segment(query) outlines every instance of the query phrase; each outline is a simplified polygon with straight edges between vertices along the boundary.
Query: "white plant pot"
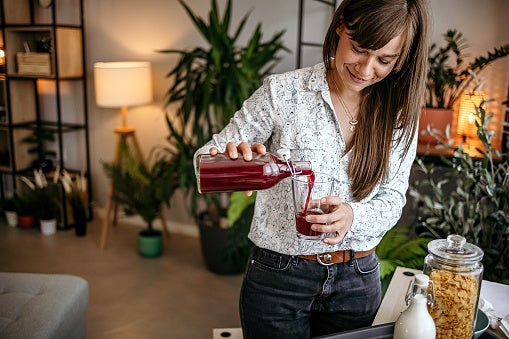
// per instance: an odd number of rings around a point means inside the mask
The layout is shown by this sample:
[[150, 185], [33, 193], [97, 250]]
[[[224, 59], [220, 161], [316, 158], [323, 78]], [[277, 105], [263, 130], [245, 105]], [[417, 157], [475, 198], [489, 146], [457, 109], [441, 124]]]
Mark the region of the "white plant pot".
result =
[[18, 216], [16, 212], [14, 211], [5, 211], [5, 215], [6, 219], [8, 225], [12, 227], [16, 227], [18, 224]]
[[51, 235], [55, 233], [56, 233], [56, 219], [52, 219], [50, 220], [40, 220], [40, 229], [42, 234], [45, 235]]

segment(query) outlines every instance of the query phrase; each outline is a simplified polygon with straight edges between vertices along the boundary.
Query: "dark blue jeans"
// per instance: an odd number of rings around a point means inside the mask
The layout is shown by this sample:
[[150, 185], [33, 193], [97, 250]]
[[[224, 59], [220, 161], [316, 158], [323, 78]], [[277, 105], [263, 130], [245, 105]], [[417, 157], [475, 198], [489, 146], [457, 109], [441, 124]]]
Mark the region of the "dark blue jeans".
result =
[[241, 291], [240, 304], [240, 313], [244, 338], [251, 339], [283, 338], [300, 339], [313, 337], [371, 325], [381, 301], [381, 290], [378, 259], [375, 253], [346, 263], [323, 266], [315, 261], [302, 259], [255, 247], [249, 262]]

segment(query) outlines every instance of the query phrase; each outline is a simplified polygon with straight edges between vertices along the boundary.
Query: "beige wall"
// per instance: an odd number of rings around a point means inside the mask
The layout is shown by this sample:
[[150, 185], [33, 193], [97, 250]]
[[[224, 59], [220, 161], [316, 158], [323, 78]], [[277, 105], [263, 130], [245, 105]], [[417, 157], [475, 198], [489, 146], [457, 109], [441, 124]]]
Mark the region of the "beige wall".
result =
[[[100, 160], [113, 160], [115, 144], [113, 129], [120, 124], [120, 111], [113, 109], [98, 108], [95, 104], [93, 81], [93, 63], [101, 61], [135, 61], [144, 60], [152, 62], [155, 101], [150, 105], [129, 109], [129, 123], [135, 126], [143, 151], [147, 154], [154, 145], [163, 143], [167, 132], [164, 120], [164, 95], [170, 83], [165, 77], [168, 70], [176, 64], [176, 58], [167, 54], [156, 53], [157, 49], [190, 48], [203, 43], [202, 38], [198, 35], [180, 4], [175, 0], [85, 0], [86, 49], [89, 86], [89, 105], [91, 154], [94, 198], [100, 214], [106, 200], [108, 181], [101, 168]], [[475, 56], [504, 43], [509, 43], [509, 30], [506, 23], [509, 16], [509, 2], [505, 0], [431, 0], [433, 15], [433, 41], [442, 43], [441, 35], [449, 28], [455, 28], [462, 32], [469, 42], [469, 52]], [[277, 72], [293, 69], [296, 63], [298, 0], [233, 0], [233, 17], [236, 24], [246, 12], [252, 11], [244, 31], [249, 34], [258, 22], [262, 22], [264, 35], [267, 39], [277, 30], [286, 29], [285, 39], [287, 47], [292, 50], [276, 68]], [[509, 58], [498, 62], [484, 73], [490, 80], [486, 89], [490, 96], [500, 101], [507, 96], [509, 72]], [[305, 33], [308, 40], [321, 40], [328, 12], [322, 6], [310, 5], [307, 12], [310, 18]], [[167, 219], [173, 221], [188, 222], [180, 201], [175, 201], [171, 213], [167, 213]], [[187, 4], [196, 12], [203, 16], [207, 14], [210, 4], [210, 0], [186, 0]], [[320, 59], [318, 54], [305, 59], [305, 63]], [[222, 5], [226, 1], [218, 0]], [[494, 110], [501, 110], [498, 105]]]

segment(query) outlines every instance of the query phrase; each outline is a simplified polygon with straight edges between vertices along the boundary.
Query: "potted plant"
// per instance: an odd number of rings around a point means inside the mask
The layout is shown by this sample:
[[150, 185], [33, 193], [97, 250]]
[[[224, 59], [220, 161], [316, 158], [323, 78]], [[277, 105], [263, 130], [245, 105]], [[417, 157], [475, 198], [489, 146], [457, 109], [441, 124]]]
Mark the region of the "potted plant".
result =
[[14, 193], [14, 200], [18, 217], [18, 227], [23, 228], [30, 228], [34, 227], [35, 223], [34, 203], [32, 197], [28, 194], [20, 192]]
[[[230, 240], [234, 238], [247, 238], [244, 218], [251, 219], [252, 207], [246, 209], [235, 225], [228, 225], [226, 218], [228, 195], [222, 194], [213, 194], [199, 195], [193, 164], [193, 154], [217, 132], [225, 126], [242, 103], [261, 84], [264, 77], [269, 74], [278, 60], [277, 53], [286, 50], [282, 42], [283, 31], [277, 32], [267, 41], [262, 40], [261, 26], [259, 23], [245, 46], [240, 46], [237, 41], [249, 15], [244, 16], [231, 35], [231, 0], [227, 2], [221, 19], [216, 0], [212, 0], [208, 23], [195, 14], [183, 1], [179, 0], [194, 24], [207, 43], [208, 47], [197, 47], [191, 50], [162, 50], [163, 53], [171, 53], [180, 55], [180, 59], [176, 66], [171, 69], [167, 76], [174, 81], [167, 93], [167, 107], [178, 102], [176, 112], [168, 112], [166, 118], [169, 131], [168, 146], [164, 148], [168, 169], [173, 173], [167, 184], [171, 192], [180, 188], [189, 199], [189, 212], [200, 227], [200, 232], [215, 232], [235, 245], [228, 248], [229, 253], [225, 253], [220, 249], [211, 250], [220, 256], [217, 262], [228, 262], [225, 257], [234, 258], [239, 253], [246, 253], [244, 246], [251, 246], [247, 240], [240, 245]], [[243, 271], [247, 257], [235, 261], [243, 262], [240, 266], [228, 268], [215, 268], [207, 260], [213, 257], [214, 253], [204, 253], [204, 257], [209, 268], [217, 273], [237, 273]], [[212, 237], [202, 234], [201, 239], [204, 252], [208, 248], [204, 243]], [[223, 245], [226, 241], [214, 241]], [[227, 231], [219, 225], [226, 225]], [[242, 235], [237, 234], [242, 230]]]
[[138, 249], [141, 256], [148, 257], [157, 257], [161, 255], [163, 247], [162, 240], [162, 232], [153, 228], [153, 224], [154, 220], [161, 215], [162, 205], [166, 201], [168, 194], [165, 185], [169, 179], [166, 177], [172, 173], [167, 171], [166, 162], [161, 159], [157, 160], [150, 166], [133, 154], [128, 148], [123, 148], [122, 163], [106, 162], [102, 163], [105, 172], [112, 182], [113, 188], [113, 199], [123, 206], [126, 215], [139, 215], [147, 225], [146, 229], [139, 232], [138, 243]]
[[18, 218], [16, 208], [16, 202], [14, 196], [12, 197], [6, 197], [1, 200], [1, 204], [0, 205], [5, 215], [6, 221], [8, 225], [12, 227], [16, 227], [18, 224]]
[[[438, 147], [448, 149], [453, 152], [452, 158], [442, 158], [445, 168], [449, 171], [449, 175], [434, 175], [438, 169], [432, 164], [427, 165], [420, 159], [416, 159], [420, 169], [426, 177], [415, 182], [410, 186], [410, 194], [420, 206], [418, 213], [418, 226], [423, 230], [422, 234], [427, 234], [437, 238], [445, 238], [449, 234], [459, 234], [465, 237], [468, 242], [478, 245], [484, 252], [483, 262], [485, 279], [509, 284], [509, 273], [506, 266], [509, 261], [509, 235], [508, 231], [509, 219], [509, 161], [508, 152], [502, 153], [492, 144], [494, 132], [488, 129], [488, 124], [493, 117], [485, 111], [485, 102], [481, 102], [476, 111], [477, 137], [483, 146], [476, 149], [477, 155], [466, 151], [464, 142], [455, 147], [454, 140], [448, 135], [442, 135]], [[507, 128], [508, 122], [501, 122]], [[506, 138], [506, 150], [509, 143]]]
[[419, 129], [420, 133], [419, 137], [421, 142], [435, 143], [435, 139], [429, 135], [432, 128], [441, 131], [445, 131], [446, 126], [451, 124], [454, 109], [455, 105], [469, 86], [473, 79], [472, 72], [478, 73], [494, 61], [509, 54], [509, 44], [502, 45], [486, 55], [477, 57], [471, 63], [466, 63], [464, 51], [467, 47], [466, 40], [461, 33], [454, 29], [450, 29], [443, 35], [446, 43], [443, 47], [438, 47], [436, 43], [431, 44], [428, 62], [428, 71], [426, 87], [426, 96], [425, 109], [422, 111]]
[[34, 170], [34, 177], [33, 182], [25, 176], [21, 176], [20, 179], [27, 186], [26, 194], [33, 207], [35, 217], [39, 220], [41, 232], [46, 235], [54, 234], [56, 231], [57, 218], [60, 213], [60, 188], [58, 184], [58, 175], [59, 171], [56, 171], [52, 182], [48, 183], [45, 175], [42, 169]]
[[63, 170], [60, 179], [66, 195], [66, 201], [70, 204], [76, 236], [85, 236], [87, 229], [88, 212], [87, 179], [81, 172], [73, 177], [65, 170]]

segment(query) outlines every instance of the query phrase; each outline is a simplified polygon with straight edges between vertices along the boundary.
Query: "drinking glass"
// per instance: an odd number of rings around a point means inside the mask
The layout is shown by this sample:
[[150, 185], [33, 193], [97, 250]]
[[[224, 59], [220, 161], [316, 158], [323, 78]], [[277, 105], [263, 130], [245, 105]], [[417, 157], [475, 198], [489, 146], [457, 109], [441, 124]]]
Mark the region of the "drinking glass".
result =
[[296, 176], [292, 178], [292, 183], [293, 199], [295, 212], [297, 236], [302, 239], [309, 240], [321, 240], [325, 234], [315, 231], [311, 229], [311, 224], [304, 219], [308, 215], [315, 215], [329, 213], [329, 205], [324, 205], [319, 202], [322, 197], [330, 196], [333, 191], [334, 181], [333, 177], [324, 173], [313, 173], [315, 174], [304, 176]]

